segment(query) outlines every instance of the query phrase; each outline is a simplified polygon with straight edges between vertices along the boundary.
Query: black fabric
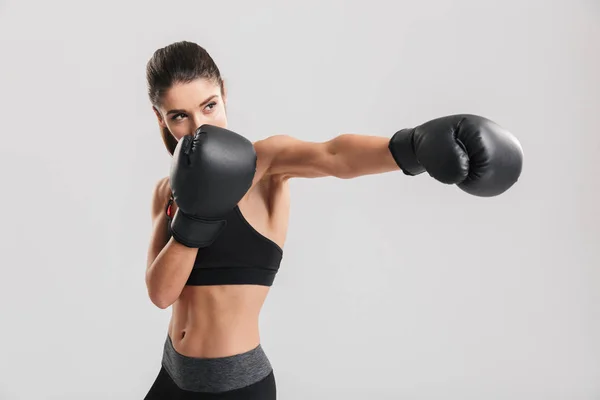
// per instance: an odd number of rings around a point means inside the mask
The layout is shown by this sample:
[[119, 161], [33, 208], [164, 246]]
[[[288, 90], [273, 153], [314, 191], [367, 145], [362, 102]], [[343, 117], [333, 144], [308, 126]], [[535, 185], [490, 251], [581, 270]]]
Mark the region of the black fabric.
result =
[[[225, 216], [226, 227], [214, 242], [209, 246], [198, 250], [194, 266], [186, 285], [208, 285], [249, 284], [272, 286], [283, 256], [283, 251], [278, 245], [255, 230], [243, 216], [237, 205]], [[170, 226], [172, 199], [167, 208], [167, 212], [169, 235], [171, 235]]]
[[170, 377], [164, 367], [162, 367], [153, 385], [144, 399], [145, 400], [276, 400], [276, 384], [273, 371], [262, 380], [246, 387], [226, 392], [218, 393], [206, 393], [186, 391], [179, 388]]

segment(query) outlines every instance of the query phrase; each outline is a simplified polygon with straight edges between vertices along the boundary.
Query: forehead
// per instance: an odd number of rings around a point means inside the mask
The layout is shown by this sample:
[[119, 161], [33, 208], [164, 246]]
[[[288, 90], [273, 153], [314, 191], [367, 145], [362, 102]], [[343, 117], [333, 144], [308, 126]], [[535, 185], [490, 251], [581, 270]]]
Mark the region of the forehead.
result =
[[196, 107], [201, 103], [211, 96], [216, 95], [220, 95], [220, 89], [219, 85], [203, 78], [187, 83], [177, 83], [170, 88], [164, 95], [162, 99], [162, 104], [164, 108], [169, 109], [174, 108], [183, 109]]

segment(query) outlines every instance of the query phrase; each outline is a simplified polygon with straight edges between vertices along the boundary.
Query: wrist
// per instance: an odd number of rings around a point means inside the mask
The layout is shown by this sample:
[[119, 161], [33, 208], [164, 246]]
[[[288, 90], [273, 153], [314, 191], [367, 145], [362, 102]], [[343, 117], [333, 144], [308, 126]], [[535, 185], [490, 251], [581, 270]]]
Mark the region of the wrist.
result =
[[171, 230], [173, 239], [186, 247], [199, 248], [210, 246], [226, 226], [226, 221], [222, 219], [204, 219], [191, 215], [185, 213], [178, 209], [175, 214], [171, 222]]
[[414, 128], [410, 129], [402, 129], [395, 133], [390, 140], [388, 147], [396, 163], [406, 175], [413, 176], [423, 173], [425, 169], [419, 162], [415, 153], [413, 140], [414, 136]]

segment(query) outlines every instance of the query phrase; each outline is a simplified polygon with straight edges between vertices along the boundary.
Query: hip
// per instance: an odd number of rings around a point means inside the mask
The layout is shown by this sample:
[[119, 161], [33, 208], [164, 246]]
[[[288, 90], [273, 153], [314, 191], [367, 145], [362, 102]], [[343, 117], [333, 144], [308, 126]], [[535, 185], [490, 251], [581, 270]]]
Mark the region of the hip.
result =
[[249, 351], [227, 357], [206, 358], [190, 357], [181, 354], [174, 348], [171, 338], [167, 336], [164, 346], [161, 370], [146, 399], [173, 398], [184, 395], [193, 399], [216, 398], [220, 393], [228, 399], [275, 399], [276, 390], [274, 372], [269, 360], [260, 344]]

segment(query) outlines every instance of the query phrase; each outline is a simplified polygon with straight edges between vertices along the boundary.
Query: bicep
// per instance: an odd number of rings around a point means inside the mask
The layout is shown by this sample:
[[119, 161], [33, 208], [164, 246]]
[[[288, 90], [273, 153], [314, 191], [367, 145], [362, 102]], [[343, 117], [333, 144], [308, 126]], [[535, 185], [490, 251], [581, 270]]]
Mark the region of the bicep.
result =
[[259, 161], [257, 168], [257, 173], [259, 172], [263, 175], [275, 175], [287, 177], [299, 177], [312, 178], [330, 176], [336, 175], [336, 163], [335, 154], [331, 152], [329, 142], [310, 142], [304, 141], [285, 135], [273, 136], [257, 143], [257, 153]]

